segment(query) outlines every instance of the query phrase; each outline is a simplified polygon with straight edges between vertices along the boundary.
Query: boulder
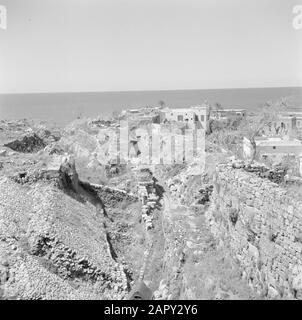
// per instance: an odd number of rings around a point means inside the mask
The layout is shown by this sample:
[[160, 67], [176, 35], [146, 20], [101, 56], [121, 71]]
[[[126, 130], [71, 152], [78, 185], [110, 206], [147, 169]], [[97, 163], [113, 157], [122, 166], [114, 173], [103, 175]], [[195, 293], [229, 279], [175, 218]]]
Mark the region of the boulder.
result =
[[20, 140], [18, 139], [8, 143], [3, 146], [8, 147], [11, 149], [15, 151], [26, 153], [38, 152], [40, 150], [45, 148], [46, 144], [36, 133], [28, 133], [23, 136]]
[[268, 291], [268, 298], [273, 300], [278, 299], [280, 299], [280, 295], [277, 289], [271, 286], [269, 286]]
[[65, 156], [62, 160], [61, 167], [60, 165], [61, 182], [63, 187], [67, 188], [71, 188], [73, 191], [78, 192], [79, 184], [79, 180], [77, 170], [76, 172], [75, 162], [74, 158], [73, 158], [69, 156]]

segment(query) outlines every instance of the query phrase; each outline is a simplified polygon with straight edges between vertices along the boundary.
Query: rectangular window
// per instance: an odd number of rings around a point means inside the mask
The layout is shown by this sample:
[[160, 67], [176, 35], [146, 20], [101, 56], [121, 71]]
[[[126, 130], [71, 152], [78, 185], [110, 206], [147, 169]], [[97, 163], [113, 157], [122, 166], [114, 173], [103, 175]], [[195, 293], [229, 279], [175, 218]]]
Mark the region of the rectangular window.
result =
[[178, 115], [178, 118], [177, 116], [178, 121], [183, 121], [183, 116], [182, 115]]

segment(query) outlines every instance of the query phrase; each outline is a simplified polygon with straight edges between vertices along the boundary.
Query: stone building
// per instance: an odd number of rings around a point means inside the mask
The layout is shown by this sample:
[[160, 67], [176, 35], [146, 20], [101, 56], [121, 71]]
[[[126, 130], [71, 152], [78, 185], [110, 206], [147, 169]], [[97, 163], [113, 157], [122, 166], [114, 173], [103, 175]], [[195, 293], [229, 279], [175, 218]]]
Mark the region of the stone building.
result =
[[271, 128], [268, 128], [264, 132], [268, 135], [270, 134], [269, 129], [274, 133], [273, 134], [294, 136], [298, 133], [302, 133], [302, 112], [293, 110], [294, 111], [290, 111], [282, 112], [278, 115], [278, 120], [274, 123], [273, 123]]
[[296, 112], [295, 116], [296, 118], [296, 129], [300, 132], [302, 132], [302, 112]]
[[292, 129], [298, 131], [298, 132], [302, 132], [302, 112], [295, 111], [291, 111], [282, 114], [282, 119], [286, 118], [284, 117], [291, 118], [292, 120]]
[[247, 114], [246, 109], [240, 109], [234, 108], [232, 109], [223, 109], [211, 110], [211, 116], [210, 114], [211, 119], [220, 120], [227, 120], [227, 119], [232, 117], [238, 119], [245, 119]]
[[295, 115], [287, 113], [283, 113], [278, 116], [278, 120], [274, 123], [274, 126], [277, 130], [277, 134], [282, 136], [283, 135], [288, 135], [293, 136], [296, 132], [296, 119]]
[[209, 127], [209, 110], [207, 106], [205, 105], [202, 105], [198, 106], [192, 106], [188, 108], [173, 108], [175, 109], [166, 108], [161, 111], [163, 115], [163, 121], [170, 121], [183, 122], [187, 123], [189, 127], [193, 127], [196, 126], [200, 128], [204, 129], [207, 131]]
[[[299, 168], [300, 175], [302, 175], [302, 141], [285, 136], [284, 138], [278, 137], [255, 137], [256, 147], [256, 159], [261, 160], [271, 159], [275, 161], [279, 161], [286, 156], [292, 157], [292, 158], [297, 160]], [[253, 153], [253, 149], [249, 139], [244, 137], [243, 142], [243, 156], [247, 159], [251, 157]]]

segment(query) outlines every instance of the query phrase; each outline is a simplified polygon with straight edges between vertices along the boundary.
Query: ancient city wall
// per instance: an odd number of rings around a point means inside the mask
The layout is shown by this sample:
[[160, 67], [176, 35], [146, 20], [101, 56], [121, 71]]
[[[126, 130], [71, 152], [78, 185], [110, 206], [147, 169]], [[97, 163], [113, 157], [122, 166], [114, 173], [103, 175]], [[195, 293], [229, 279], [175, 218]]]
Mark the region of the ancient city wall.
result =
[[231, 164], [218, 165], [214, 179], [214, 188], [211, 205], [206, 215], [207, 221], [213, 234], [214, 234], [221, 246], [229, 246], [233, 254], [238, 260], [242, 268], [242, 275], [248, 282], [262, 297], [291, 299], [293, 298], [302, 299], [302, 199], [294, 199], [286, 190], [274, 183], [242, 169], [234, 169]]

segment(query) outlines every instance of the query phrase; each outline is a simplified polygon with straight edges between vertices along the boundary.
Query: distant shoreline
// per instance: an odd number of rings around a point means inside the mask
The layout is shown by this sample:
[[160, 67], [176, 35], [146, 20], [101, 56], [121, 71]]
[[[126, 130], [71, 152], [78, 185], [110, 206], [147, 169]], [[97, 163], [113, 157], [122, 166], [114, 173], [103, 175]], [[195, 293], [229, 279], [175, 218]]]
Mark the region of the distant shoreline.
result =
[[119, 112], [125, 109], [135, 108], [148, 105], [153, 106], [157, 105], [160, 100], [164, 101], [166, 106], [175, 108], [186, 107], [202, 104], [205, 100], [212, 104], [218, 103], [225, 107], [244, 108], [248, 110], [253, 110], [268, 101], [275, 102], [285, 97], [289, 97], [294, 107], [302, 109], [302, 87], [270, 87], [268, 88], [210, 89], [174, 90], [146, 91], [100, 92], [50, 93], [0, 94], [0, 119], [21, 119], [28, 118], [41, 120], [52, 121], [61, 126], [63, 126], [79, 117], [98, 117], [105, 118], [112, 115], [112, 111]]

